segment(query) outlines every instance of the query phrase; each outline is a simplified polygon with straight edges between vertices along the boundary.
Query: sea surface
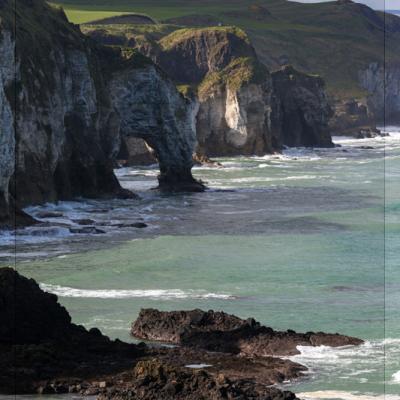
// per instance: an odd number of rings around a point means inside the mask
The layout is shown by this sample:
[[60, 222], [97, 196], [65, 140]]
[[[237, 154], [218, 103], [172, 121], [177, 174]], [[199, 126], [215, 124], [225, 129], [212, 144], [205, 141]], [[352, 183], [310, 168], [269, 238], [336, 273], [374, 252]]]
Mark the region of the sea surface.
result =
[[[363, 338], [366, 342], [363, 346], [334, 349], [323, 347], [300, 347], [301, 354], [291, 358], [309, 367], [309, 372], [304, 379], [282, 385], [304, 399], [400, 400], [400, 128], [388, 127], [389, 137], [372, 139], [333, 138], [338, 147], [331, 149], [290, 149], [277, 156], [220, 158], [221, 168], [195, 167], [194, 174], [207, 183], [209, 191], [199, 194], [163, 195], [151, 189], [156, 186], [157, 167], [125, 168], [115, 171], [123, 186], [139, 194], [141, 199], [105, 201], [82, 200], [27, 208], [32, 216], [42, 215], [42, 225], [0, 234], [0, 265], [14, 265], [14, 244], [17, 244], [16, 265], [19, 272], [37, 280], [43, 289], [56, 294], [71, 314], [74, 322], [89, 327], [95, 326], [111, 337], [130, 341], [129, 328], [143, 306], [169, 310], [200, 308], [222, 310], [245, 318], [253, 317], [266, 325], [282, 330], [338, 332]], [[71, 233], [70, 228], [79, 228], [75, 220], [89, 218], [102, 233]], [[59, 211], [62, 217], [43, 217], [42, 211]], [[146, 228], [136, 228], [128, 225], [139, 222], [147, 224]]]

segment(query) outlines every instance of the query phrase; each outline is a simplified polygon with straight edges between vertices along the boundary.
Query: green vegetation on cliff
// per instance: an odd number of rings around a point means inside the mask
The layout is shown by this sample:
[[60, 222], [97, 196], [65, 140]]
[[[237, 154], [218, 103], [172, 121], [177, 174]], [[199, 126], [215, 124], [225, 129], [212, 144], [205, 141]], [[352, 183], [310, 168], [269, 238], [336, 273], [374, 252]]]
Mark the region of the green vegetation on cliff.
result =
[[[65, 8], [67, 15], [75, 22], [84, 22], [97, 19], [96, 13], [136, 12], [148, 15], [160, 22], [165, 22], [188, 27], [198, 26], [199, 21], [205, 25], [208, 19], [212, 25], [235, 25], [246, 32], [257, 51], [260, 60], [272, 70], [283, 64], [289, 63], [306, 72], [319, 74], [326, 80], [328, 89], [331, 94], [348, 97], [363, 95], [358, 83], [360, 70], [364, 70], [372, 62], [383, 62], [384, 34], [384, 22], [383, 13], [374, 11], [361, 4], [333, 1], [324, 3], [310, 4], [291, 2], [284, 0], [222, 0], [217, 2], [208, 0], [172, 0], [167, 2], [159, 0], [58, 0]], [[386, 23], [387, 62], [400, 64], [400, 19], [393, 15], [387, 15]]]
[[255, 59], [250, 57], [241, 57], [234, 60], [226, 67], [222, 71], [210, 73], [206, 77], [198, 87], [198, 92], [201, 97], [212, 91], [216, 88], [221, 86], [221, 84], [225, 85], [232, 90], [238, 90], [243, 85], [247, 83], [261, 83], [265, 81], [266, 76], [268, 76], [268, 69]]
[[197, 35], [217, 32], [221, 32], [232, 35], [236, 36], [240, 39], [244, 41], [245, 43], [250, 44], [250, 41], [246, 33], [241, 29], [234, 26], [224, 26], [220, 27], [218, 26], [216, 27], [192, 28], [180, 29], [176, 30], [167, 36], [160, 40], [160, 44], [164, 50], [168, 50], [175, 46], [179, 43], [187, 40]]

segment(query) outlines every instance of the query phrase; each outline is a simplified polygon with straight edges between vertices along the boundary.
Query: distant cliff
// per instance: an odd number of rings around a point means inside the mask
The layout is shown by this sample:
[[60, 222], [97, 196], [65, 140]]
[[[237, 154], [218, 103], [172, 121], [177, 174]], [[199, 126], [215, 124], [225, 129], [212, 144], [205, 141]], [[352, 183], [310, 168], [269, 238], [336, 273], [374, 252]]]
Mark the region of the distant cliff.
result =
[[55, 9], [43, 1], [22, 0], [18, 2], [17, 43], [14, 34], [11, 0], [0, 0], [0, 9], [0, 130], [0, 225], [12, 225], [14, 209], [30, 204], [76, 197], [127, 196], [132, 195], [121, 188], [113, 172], [113, 164], [120, 147], [121, 134], [142, 137], [150, 142], [160, 162], [160, 187], [169, 190], [201, 190], [202, 186], [191, 177], [192, 155], [195, 138], [191, 105], [176, 89], [174, 84], [148, 59], [140, 55], [134, 56], [127, 60], [122, 58], [119, 51], [100, 46], [88, 39], [75, 27], [69, 23], [61, 10]]
[[400, 123], [400, 64], [388, 64], [384, 67], [381, 63], [371, 63], [366, 69], [359, 72], [360, 85], [368, 92], [367, 104], [370, 111], [374, 115], [377, 122], [382, 123], [384, 120], [388, 123]]

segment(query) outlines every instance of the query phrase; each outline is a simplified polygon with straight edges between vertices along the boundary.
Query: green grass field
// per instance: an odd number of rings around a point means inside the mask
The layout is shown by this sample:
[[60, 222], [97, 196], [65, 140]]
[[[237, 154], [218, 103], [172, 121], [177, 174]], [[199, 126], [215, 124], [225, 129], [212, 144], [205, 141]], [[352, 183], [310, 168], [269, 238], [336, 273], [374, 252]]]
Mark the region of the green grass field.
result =
[[[364, 94], [358, 84], [359, 71], [366, 68], [371, 62], [383, 62], [383, 41], [382, 15], [373, 12], [367, 8], [357, 4], [349, 4], [339, 5], [335, 2], [313, 4], [295, 3], [284, 0], [221, 0], [217, 2], [212, 0], [57, 0], [57, 4], [62, 6], [71, 22], [80, 24], [124, 13], [139, 13], [148, 15], [159, 22], [174, 18], [177, 25], [190, 26], [197, 16], [210, 16], [220, 24], [237, 26], [247, 32], [262, 62], [272, 69], [279, 67], [283, 60], [306, 72], [320, 74], [326, 81], [330, 93], [337, 96], [358, 97]], [[391, 16], [393, 22], [399, 28], [387, 33], [386, 42], [391, 51], [387, 53], [389, 62], [400, 63], [400, 23], [398, 17]]]

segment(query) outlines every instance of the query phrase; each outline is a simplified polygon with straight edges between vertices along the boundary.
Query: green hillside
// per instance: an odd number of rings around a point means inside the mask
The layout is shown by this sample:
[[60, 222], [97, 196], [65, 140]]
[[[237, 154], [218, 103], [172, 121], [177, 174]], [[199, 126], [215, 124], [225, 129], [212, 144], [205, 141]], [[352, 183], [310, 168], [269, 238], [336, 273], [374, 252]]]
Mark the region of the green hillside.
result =
[[[342, 97], [359, 96], [363, 94], [358, 85], [358, 73], [372, 62], [383, 62], [384, 54], [384, 13], [376, 12], [363, 5], [344, 0], [313, 4], [296, 3], [283, 0], [221, 0], [217, 2], [213, 0], [93, 0], [59, 0], [71, 21], [77, 23], [83, 23], [108, 16], [132, 12], [149, 15], [159, 23], [174, 24], [178, 26], [227, 25], [234, 25], [246, 30], [261, 60], [272, 69], [289, 62], [302, 71], [319, 74], [325, 78], [330, 93]], [[386, 24], [387, 61], [400, 64], [400, 17], [387, 14]]]

